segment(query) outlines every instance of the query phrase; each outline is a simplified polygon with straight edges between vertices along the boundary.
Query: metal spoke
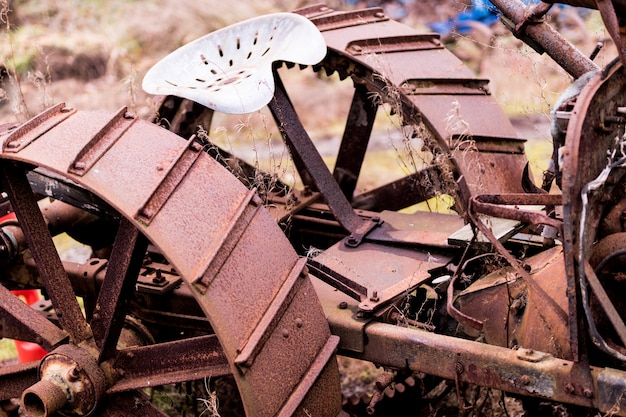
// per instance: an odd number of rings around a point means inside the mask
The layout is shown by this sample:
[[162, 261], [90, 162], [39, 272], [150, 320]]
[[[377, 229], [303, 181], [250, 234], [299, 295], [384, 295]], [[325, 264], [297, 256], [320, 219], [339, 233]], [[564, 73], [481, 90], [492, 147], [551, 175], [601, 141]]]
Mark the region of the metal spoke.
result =
[[368, 90], [364, 85], [356, 84], [355, 91], [337, 158], [334, 170], [333, 175], [337, 180], [345, 196], [351, 201], [355, 190], [369, 141], [378, 107], [371, 99], [368, 95]]
[[123, 326], [127, 310], [127, 300], [133, 292], [148, 244], [148, 240], [126, 219], [122, 218], [108, 265], [104, 281], [100, 291], [91, 322], [91, 326], [95, 341], [101, 352], [100, 361], [108, 359], [114, 352]]
[[18, 398], [22, 396], [23, 391], [37, 382], [38, 378], [38, 374], [39, 362], [36, 361], [24, 364], [4, 365], [0, 367], [0, 401], [8, 400], [14, 398]]
[[45, 286], [47, 294], [52, 302], [61, 325], [69, 334], [74, 343], [79, 343], [91, 337], [91, 332], [82, 312], [47, 228], [23, 169], [10, 162], [0, 164], [0, 171], [4, 188], [8, 194], [25, 237]]
[[[312, 178], [316, 187], [325, 197], [329, 206], [335, 217], [344, 229], [354, 234], [358, 234], [367, 229], [362, 220], [355, 213], [339, 186], [321, 157], [301, 123], [297, 114], [277, 73], [274, 74], [276, 86], [274, 97], [268, 105], [290, 150], [295, 163], [301, 162], [305, 170]], [[301, 174], [302, 169], [298, 167]]]
[[118, 351], [114, 364], [115, 368], [123, 370], [124, 377], [109, 389], [109, 393], [165, 384], [222, 376], [232, 374], [229, 365], [216, 336], [203, 336], [183, 340], [153, 345], [129, 348]]
[[0, 319], [2, 320], [0, 328], [0, 337], [4, 337], [19, 340], [37, 343], [49, 352], [68, 338], [68, 334], [57, 327], [40, 314], [34, 310], [4, 287], [0, 284]]

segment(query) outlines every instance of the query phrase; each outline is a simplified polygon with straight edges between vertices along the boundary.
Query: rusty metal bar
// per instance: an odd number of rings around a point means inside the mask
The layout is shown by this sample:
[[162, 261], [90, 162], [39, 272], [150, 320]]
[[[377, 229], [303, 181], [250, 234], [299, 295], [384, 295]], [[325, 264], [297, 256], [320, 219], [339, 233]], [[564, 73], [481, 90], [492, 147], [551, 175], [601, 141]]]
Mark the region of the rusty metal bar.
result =
[[100, 362], [111, 357], [116, 348], [118, 340], [122, 330], [127, 311], [127, 301], [134, 292], [136, 282], [149, 241], [126, 219], [122, 218], [106, 271], [105, 278], [100, 290], [90, 325], [93, 333], [96, 344], [100, 350]]
[[389, 36], [366, 39], [359, 39], [351, 41], [345, 49], [353, 55], [364, 55], [378, 53], [406, 52], [411, 51], [439, 49], [443, 49], [444, 47], [440, 39], [440, 35], [435, 33], [420, 34], [401, 36]]
[[274, 72], [276, 87], [274, 96], [268, 105], [290, 150], [304, 165], [319, 190], [327, 200], [329, 207], [342, 227], [351, 233], [356, 246], [368, 232], [379, 224], [364, 220], [357, 216], [334, 178], [302, 125], [277, 72]]
[[205, 255], [200, 267], [195, 274], [193, 282], [202, 293], [206, 292], [212, 281], [225, 263], [257, 213], [262, 204], [255, 188], [246, 194], [239, 205], [237, 210], [229, 223], [225, 225], [224, 231], [219, 240], [215, 242], [214, 249]]
[[[543, 50], [563, 68], [567, 72], [575, 78], [577, 78], [590, 71], [597, 70], [598, 66], [575, 47], [545, 21], [527, 21], [529, 14], [529, 10], [525, 4], [519, 0], [492, 0], [492, 3], [504, 14], [505, 18], [510, 20], [517, 27], [524, 26], [524, 33], [528, 35], [532, 40], [540, 45]], [[520, 37], [520, 33], [516, 33], [515, 28], [512, 28], [514, 35]]]
[[148, 225], [157, 214], [194, 164], [203, 150], [203, 146], [192, 138], [182, 149], [173, 162], [159, 184], [147, 200], [138, 211], [135, 217], [138, 220]]
[[[608, 411], [610, 406], [624, 404], [623, 398], [610, 404], [600, 400], [595, 387], [602, 383], [602, 389], [617, 396], [624, 392], [625, 371], [589, 367], [581, 368], [575, 362], [556, 358], [546, 353], [521, 348], [515, 350], [443, 335], [381, 323], [371, 323], [365, 327], [364, 334], [354, 335], [367, 340], [362, 353], [349, 352], [350, 356], [393, 368], [403, 369], [407, 368], [415, 372], [422, 372], [448, 379], [461, 381], [526, 396], [540, 397], [571, 404], [597, 408], [604, 412]], [[581, 373], [592, 375], [593, 381], [587, 384], [586, 379]], [[626, 415], [626, 408], [622, 408], [617, 414]], [[330, 320], [333, 326], [333, 316]]]
[[292, 393], [277, 415], [277, 417], [289, 417], [294, 416], [307, 395], [312, 389], [315, 383], [326, 368], [328, 363], [333, 359], [336, 350], [339, 343], [339, 337], [335, 336], [330, 336], [328, 340], [319, 353], [298, 385]]
[[23, 231], [27, 242], [45, 285], [46, 291], [52, 302], [61, 325], [69, 334], [74, 343], [79, 343], [91, 337], [91, 332], [82, 312], [60, 259], [31, 189], [23, 169], [10, 162], [6, 162], [0, 165], [0, 172], [2, 176], [2, 183], [11, 200], [12, 205]]
[[381, 8], [373, 8], [368, 9], [338, 13], [328, 14], [317, 17], [314, 17], [310, 19], [317, 27], [321, 31], [327, 31], [362, 25], [389, 20], [389, 19]]
[[94, 134], [92, 138], [88, 143], [76, 156], [74, 160], [70, 165], [68, 172], [82, 176], [101, 158], [132, 125], [137, 119], [127, 113], [127, 108], [123, 107], [98, 131]]
[[153, 386], [222, 376], [231, 374], [231, 370], [222, 348], [216, 336], [209, 335], [153, 345], [128, 348], [119, 350], [113, 361], [114, 369], [123, 370], [119, 380], [108, 389], [107, 393], [112, 393]]
[[556, 206], [562, 204], [562, 196], [549, 194], [523, 194], [478, 195], [472, 198], [471, 205], [474, 212], [484, 214], [495, 217], [515, 220], [536, 225], [549, 225], [559, 230], [560, 234], [563, 235], [563, 222], [559, 220], [539, 212], [523, 210], [515, 207], [503, 207], [503, 205], [529, 205]]
[[38, 377], [39, 361], [29, 362], [30, 363], [5, 365], [0, 366], [0, 401], [9, 400], [15, 398], [20, 398], [24, 390], [33, 385], [38, 381]]
[[294, 266], [277, 294], [261, 319], [254, 329], [252, 333], [243, 346], [237, 350], [239, 353], [234, 362], [245, 372], [245, 368], [249, 368], [253, 364], [256, 357], [273, 332], [289, 306], [299, 288], [299, 284], [301, 280], [307, 274], [304, 270], [306, 263], [306, 258], [300, 258]]
[[43, 316], [22, 301], [3, 286], [0, 284], [0, 337], [4, 337], [36, 343], [40, 345], [45, 349], [49, 351], [68, 339], [68, 334], [54, 325]]
[[354, 193], [370, 138], [378, 106], [369, 95], [369, 91], [364, 84], [355, 84], [355, 90], [337, 157], [334, 169], [333, 174], [347, 199], [351, 201]]
[[18, 152], [40, 137], [76, 112], [75, 109], [66, 108], [65, 103], [59, 103], [34, 117], [16, 129], [10, 132], [4, 140], [2, 147], [2, 152]]

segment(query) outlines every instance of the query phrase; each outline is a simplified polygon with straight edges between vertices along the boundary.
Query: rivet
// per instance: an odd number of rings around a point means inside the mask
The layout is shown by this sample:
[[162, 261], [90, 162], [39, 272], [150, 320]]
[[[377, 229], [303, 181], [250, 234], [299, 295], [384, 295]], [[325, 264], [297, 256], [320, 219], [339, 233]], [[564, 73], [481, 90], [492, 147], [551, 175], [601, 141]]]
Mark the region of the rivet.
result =
[[339, 303], [338, 308], [341, 309], [347, 309], [348, 305], [348, 303], [344, 301], [343, 301]]
[[300, 318], [296, 318], [295, 323], [298, 328], [301, 328], [303, 325], [303, 320]]
[[282, 329], [282, 335], [284, 338], [288, 338], [289, 337], [289, 333], [288, 329]]
[[522, 375], [520, 379], [522, 385], [529, 385], [530, 383], [530, 377], [527, 375]]

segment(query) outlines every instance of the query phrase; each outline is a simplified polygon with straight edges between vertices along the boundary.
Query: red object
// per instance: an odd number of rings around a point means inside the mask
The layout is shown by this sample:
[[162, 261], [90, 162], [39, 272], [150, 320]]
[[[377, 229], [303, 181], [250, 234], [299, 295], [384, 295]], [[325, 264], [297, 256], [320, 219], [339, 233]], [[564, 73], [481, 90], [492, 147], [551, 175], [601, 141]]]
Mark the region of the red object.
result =
[[[20, 363], [24, 363], [39, 360], [49, 353], [36, 343], [15, 340], [15, 344], [18, 355], [18, 359]], [[27, 304], [31, 305], [37, 302], [40, 298], [38, 290], [17, 290], [12, 292], [13, 294], [24, 297]]]

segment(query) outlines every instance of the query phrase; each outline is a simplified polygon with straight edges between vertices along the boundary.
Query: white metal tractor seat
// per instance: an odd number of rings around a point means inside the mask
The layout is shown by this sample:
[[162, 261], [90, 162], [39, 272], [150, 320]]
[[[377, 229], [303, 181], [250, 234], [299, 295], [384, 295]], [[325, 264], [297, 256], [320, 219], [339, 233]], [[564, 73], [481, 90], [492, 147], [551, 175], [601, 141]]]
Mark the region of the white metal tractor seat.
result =
[[161, 95], [173, 95], [186, 98], [220, 112], [240, 114], [253, 112], [265, 106], [273, 97], [275, 86], [272, 70], [272, 62], [283, 61], [312, 66], [322, 60], [326, 53], [326, 44], [321, 34], [314, 24], [304, 17], [293, 13], [277, 13], [258, 17], [215, 31], [183, 46], [171, 53], [156, 64], [148, 71], [143, 81], [142, 87], [146, 92]]

